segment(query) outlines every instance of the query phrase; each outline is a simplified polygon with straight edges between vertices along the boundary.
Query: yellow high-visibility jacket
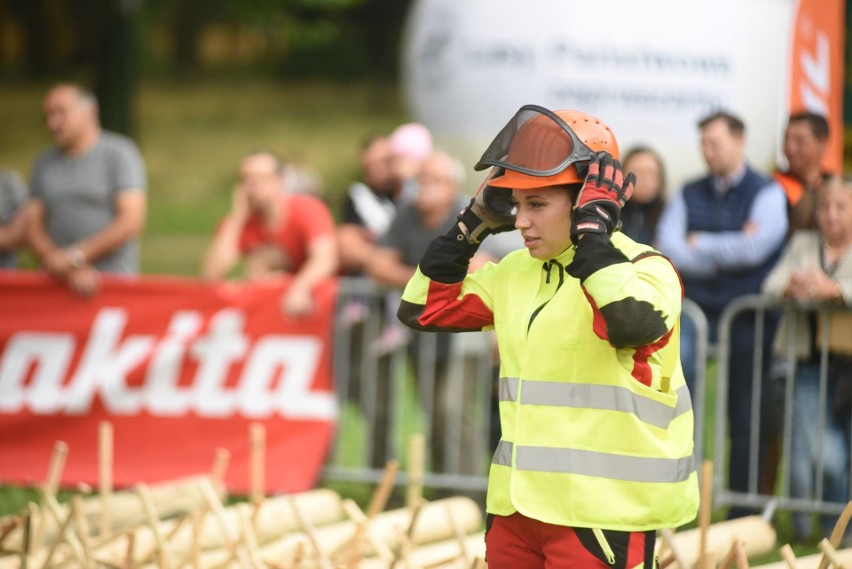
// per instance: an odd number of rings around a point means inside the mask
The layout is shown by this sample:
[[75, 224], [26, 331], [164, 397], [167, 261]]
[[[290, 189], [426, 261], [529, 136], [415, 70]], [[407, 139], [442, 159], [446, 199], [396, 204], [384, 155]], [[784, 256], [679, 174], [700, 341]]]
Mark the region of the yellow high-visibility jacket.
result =
[[499, 385], [502, 438], [491, 462], [486, 511], [498, 515], [521, 514], [547, 523], [634, 532], [681, 526], [695, 518], [698, 505], [698, 488], [693, 453], [693, 413], [679, 358], [679, 321], [683, 291], [679, 276], [668, 259], [618, 232], [611, 237], [588, 234], [577, 246], [544, 263], [524, 250], [515, 251], [496, 264], [489, 264], [467, 276], [466, 265], [476, 248], [450, 233], [432, 243], [404, 291], [398, 317], [408, 325], [421, 330], [464, 331], [495, 327], [501, 360]]

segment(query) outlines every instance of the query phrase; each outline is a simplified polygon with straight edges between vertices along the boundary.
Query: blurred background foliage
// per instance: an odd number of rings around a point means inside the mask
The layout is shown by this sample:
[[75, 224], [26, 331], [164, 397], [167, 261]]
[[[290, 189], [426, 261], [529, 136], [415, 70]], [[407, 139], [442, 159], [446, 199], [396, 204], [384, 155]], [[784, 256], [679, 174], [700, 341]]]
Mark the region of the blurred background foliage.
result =
[[149, 218], [142, 246], [143, 272], [197, 275], [200, 259], [217, 221], [228, 210], [239, 158], [253, 148], [270, 148], [318, 177], [321, 192], [337, 215], [342, 191], [358, 175], [360, 144], [370, 133], [387, 132], [408, 119], [398, 84], [400, 46], [408, 0], [0, 0], [0, 166], [13, 167], [27, 179], [35, 155], [51, 143], [41, 119], [42, 99], [51, 83], [75, 80], [97, 91], [104, 128], [130, 134], [140, 145], [149, 173]]

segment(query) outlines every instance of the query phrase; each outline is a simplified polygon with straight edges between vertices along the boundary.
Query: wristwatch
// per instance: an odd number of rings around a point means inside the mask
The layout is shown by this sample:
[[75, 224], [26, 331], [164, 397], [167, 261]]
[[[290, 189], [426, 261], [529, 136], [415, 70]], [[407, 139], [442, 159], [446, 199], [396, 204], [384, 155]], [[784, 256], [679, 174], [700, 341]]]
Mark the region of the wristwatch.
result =
[[73, 268], [78, 269], [85, 267], [86, 263], [86, 257], [84, 253], [78, 248], [74, 248], [68, 251], [67, 256], [70, 264]]

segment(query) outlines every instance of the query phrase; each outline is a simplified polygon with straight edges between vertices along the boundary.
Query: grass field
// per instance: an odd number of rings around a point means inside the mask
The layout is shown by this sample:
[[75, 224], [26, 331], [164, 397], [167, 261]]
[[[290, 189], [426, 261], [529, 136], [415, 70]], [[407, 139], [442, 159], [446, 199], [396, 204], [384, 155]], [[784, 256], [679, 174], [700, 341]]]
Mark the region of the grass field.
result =
[[[387, 132], [408, 118], [398, 90], [393, 85], [369, 83], [286, 83], [267, 80], [243, 78], [196, 80], [184, 84], [157, 82], [143, 84], [138, 96], [137, 140], [145, 157], [149, 174], [149, 218], [142, 248], [144, 273], [197, 275], [199, 262], [214, 225], [228, 207], [239, 158], [250, 149], [264, 147], [274, 149], [291, 160], [313, 168], [324, 180], [327, 200], [336, 208], [342, 191], [357, 172], [360, 141], [371, 132]], [[30, 84], [6, 84], [0, 90], [0, 166], [13, 167], [27, 177], [34, 156], [49, 143], [41, 118], [41, 101], [48, 85]], [[0, 486], [0, 515], [20, 510], [37, 495], [32, 489]], [[363, 504], [369, 494], [368, 487], [338, 484], [334, 487]], [[789, 539], [789, 516], [779, 515], [779, 543]], [[706, 449], [712, 448], [713, 413], [707, 413]], [[797, 554], [815, 553], [813, 544], [795, 547]], [[712, 410], [714, 393], [712, 380], [708, 387], [708, 401]], [[779, 560], [776, 554], [760, 561]], [[725, 512], [715, 512], [714, 518], [719, 519]]]

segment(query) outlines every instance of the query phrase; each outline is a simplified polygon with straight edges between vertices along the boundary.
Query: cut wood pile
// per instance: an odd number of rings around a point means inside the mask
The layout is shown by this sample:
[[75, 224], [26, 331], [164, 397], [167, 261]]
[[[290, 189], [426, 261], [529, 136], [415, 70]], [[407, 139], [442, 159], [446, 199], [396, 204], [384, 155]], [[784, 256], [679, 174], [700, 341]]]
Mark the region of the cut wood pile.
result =
[[[459, 496], [428, 502], [422, 498], [420, 485], [409, 485], [406, 508], [386, 509], [399, 465], [390, 462], [365, 511], [354, 502], [327, 488], [267, 498], [254, 486], [251, 500], [228, 505], [221, 480], [227, 465], [227, 453], [218, 453], [211, 473], [149, 486], [143, 484], [117, 492], [102, 485], [98, 493], [77, 493], [60, 505], [56, 493], [67, 448], [57, 443], [45, 483], [40, 487], [40, 499], [18, 514], [0, 518], [0, 569], [37, 568], [183, 568], [296, 569], [461, 568], [484, 567], [483, 519], [478, 504], [471, 499]], [[409, 479], [422, 481], [422, 473], [409, 472]], [[263, 482], [257, 472], [252, 472], [251, 483]], [[262, 458], [250, 462], [262, 468]]]

